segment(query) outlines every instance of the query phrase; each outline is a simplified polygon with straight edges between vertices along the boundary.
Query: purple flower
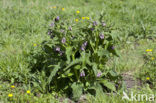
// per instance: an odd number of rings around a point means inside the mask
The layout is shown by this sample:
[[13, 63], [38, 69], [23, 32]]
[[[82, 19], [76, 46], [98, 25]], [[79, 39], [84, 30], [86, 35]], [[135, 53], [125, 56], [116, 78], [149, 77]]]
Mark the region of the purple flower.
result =
[[85, 77], [85, 72], [83, 70], [80, 74], [80, 77]]
[[81, 47], [81, 50], [84, 51], [88, 43], [87, 41], [83, 43]]
[[85, 47], [81, 46], [81, 50], [84, 51], [85, 49]]
[[98, 72], [97, 77], [100, 77], [102, 74], [102, 72]]
[[85, 41], [83, 45], [86, 46], [87, 46], [88, 42], [86, 40], [86, 43]]
[[60, 47], [56, 47], [56, 51], [60, 52]]
[[94, 28], [89, 29], [92, 31], [94, 31]]
[[63, 33], [64, 33], [65, 30], [61, 29], [60, 32]]
[[49, 25], [52, 27], [54, 27], [54, 22], [53, 22]]
[[106, 23], [102, 22], [102, 25], [103, 27], [106, 26]]
[[62, 51], [59, 52], [61, 56], [62, 56], [64, 52]]
[[115, 48], [115, 46], [114, 46], [111, 47], [113, 51]]
[[58, 22], [60, 18], [59, 17], [58, 15], [55, 19], [56, 22]]
[[48, 35], [51, 35], [51, 31], [48, 31]]
[[67, 29], [70, 31], [72, 31], [72, 27], [71, 26]]
[[103, 39], [104, 39], [104, 34], [100, 34], [100, 38]]
[[66, 40], [66, 39], [67, 38], [63, 37], [61, 42], [64, 44], [65, 44]]
[[47, 33], [49, 35], [53, 34], [52, 33], [52, 30], [50, 28]]
[[93, 26], [97, 26], [98, 25], [96, 21], [94, 21], [93, 24]]

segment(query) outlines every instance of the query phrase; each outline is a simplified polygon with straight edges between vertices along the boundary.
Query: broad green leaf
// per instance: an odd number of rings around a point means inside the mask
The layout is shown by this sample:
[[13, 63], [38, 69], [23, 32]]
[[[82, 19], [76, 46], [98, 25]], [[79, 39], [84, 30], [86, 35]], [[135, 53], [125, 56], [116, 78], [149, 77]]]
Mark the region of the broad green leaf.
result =
[[97, 64], [96, 63], [92, 63], [93, 67], [92, 66], [94, 73], [95, 77], [96, 76], [98, 71], [97, 66]]
[[110, 34], [113, 40], [116, 40], [118, 37], [118, 31], [117, 30], [113, 30]]
[[64, 71], [68, 70], [69, 68], [76, 64], [80, 63], [82, 61], [79, 59], [77, 59], [73, 61], [65, 68], [64, 67]]
[[106, 80], [101, 81], [102, 84], [108, 88], [113, 91], [116, 91], [115, 84]]
[[43, 48], [46, 53], [51, 54], [51, 52], [54, 50], [48, 45], [44, 45], [44, 48]]
[[81, 66], [79, 65], [77, 65], [73, 68], [78, 70], [81, 69]]
[[107, 56], [108, 58], [109, 54], [109, 51], [104, 49], [101, 47], [99, 47], [99, 49], [97, 53], [98, 53], [98, 56], [102, 57], [103, 56]]
[[115, 72], [111, 70], [110, 72], [109, 70], [110, 75], [114, 77], [119, 75]]
[[75, 82], [76, 83], [73, 83], [71, 87], [72, 89], [73, 98], [74, 100], [78, 100], [82, 94], [82, 85]]
[[48, 78], [48, 82], [50, 85], [50, 83], [55, 75], [56, 75], [57, 72], [60, 68], [60, 62], [59, 64], [54, 66], [53, 70], [51, 72], [49, 77]]
[[67, 60], [67, 64], [69, 64], [71, 60], [72, 52], [72, 47], [66, 47], [66, 52]]

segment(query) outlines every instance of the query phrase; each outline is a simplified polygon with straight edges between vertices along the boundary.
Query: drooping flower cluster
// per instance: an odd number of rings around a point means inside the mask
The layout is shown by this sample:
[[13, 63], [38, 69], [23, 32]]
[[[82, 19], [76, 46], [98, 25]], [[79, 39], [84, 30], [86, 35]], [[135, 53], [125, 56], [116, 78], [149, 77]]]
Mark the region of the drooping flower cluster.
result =
[[102, 25], [103, 27], [106, 26], [106, 23], [102, 22]]
[[56, 51], [59, 52], [60, 52], [60, 47], [56, 47]]
[[95, 20], [93, 23], [93, 26], [97, 26], [98, 24]]
[[66, 40], [66, 39], [67, 38], [63, 37], [61, 42], [64, 44], [65, 44]]
[[102, 74], [102, 72], [98, 72], [97, 77], [100, 77]]
[[58, 15], [55, 19], [56, 23], [57, 22], [61, 19], [60, 18]]
[[85, 72], [83, 70], [80, 74], [80, 77], [85, 77]]
[[104, 39], [104, 34], [102, 34], [104, 33], [100, 34], [100, 39]]
[[72, 31], [72, 27], [71, 26], [67, 29], [70, 31]]
[[61, 29], [60, 31], [61, 33], [65, 33], [65, 30]]
[[112, 50], [116, 49], [115, 48], [115, 46], [112, 46]]
[[55, 25], [53, 21], [50, 25], [51, 27], [55, 27], [53, 26]]
[[94, 28], [89, 29], [92, 31], [94, 31]]
[[87, 41], [83, 43], [81, 47], [81, 50], [84, 51], [88, 43]]
[[56, 53], [57, 52], [62, 56], [64, 52], [65, 51], [61, 51], [61, 48], [57, 46], [55, 49]]

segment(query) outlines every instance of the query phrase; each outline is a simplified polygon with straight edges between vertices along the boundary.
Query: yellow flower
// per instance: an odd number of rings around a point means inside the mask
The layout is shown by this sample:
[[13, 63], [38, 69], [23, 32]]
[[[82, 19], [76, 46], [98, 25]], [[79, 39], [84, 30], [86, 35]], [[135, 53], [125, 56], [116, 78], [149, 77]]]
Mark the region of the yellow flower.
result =
[[62, 11], [66, 10], [64, 9], [66, 8], [62, 8]]
[[154, 60], [156, 58], [153, 57], [150, 59]]
[[150, 78], [148, 77], [146, 77], [146, 80], [150, 80]]
[[87, 17], [85, 18], [89, 20], [91, 18]]
[[146, 52], [152, 52], [152, 49], [146, 49]]
[[38, 45], [37, 44], [33, 44], [34, 47]]
[[77, 22], [80, 20], [76, 19], [74, 20]]
[[81, 11], [76, 11], [77, 14], [81, 13], [79, 12]]
[[55, 7], [57, 6], [53, 6], [49, 8], [54, 9], [57, 8]]
[[56, 8], [56, 6], [53, 6], [53, 8]]
[[9, 93], [11, 94], [8, 94], [8, 97], [13, 97], [13, 94]]
[[11, 88], [15, 88], [14, 84], [13, 86], [12, 84]]
[[152, 49], [149, 49], [150, 52], [152, 52]]
[[85, 18], [86, 17], [82, 17], [83, 21]]
[[30, 90], [27, 90], [27, 94], [30, 94], [31, 93]]

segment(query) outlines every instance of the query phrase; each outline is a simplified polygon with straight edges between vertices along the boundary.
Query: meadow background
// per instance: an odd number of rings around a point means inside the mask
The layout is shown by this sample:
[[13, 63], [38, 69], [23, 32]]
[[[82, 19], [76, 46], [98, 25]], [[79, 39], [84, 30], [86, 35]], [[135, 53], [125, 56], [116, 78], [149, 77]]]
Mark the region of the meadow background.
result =
[[[59, 102], [68, 103], [69, 101], [68, 97], [67, 97], [62, 94], [58, 94], [54, 91], [50, 91], [50, 92], [46, 90], [46, 78], [45, 74], [41, 72], [31, 73], [30, 63], [35, 61], [31, 57], [31, 53], [41, 49], [41, 44], [44, 40], [48, 40], [50, 38], [47, 34], [48, 28], [51, 23], [53, 19], [52, 17], [56, 17], [59, 13], [64, 19], [69, 19], [75, 21], [76, 18], [80, 22], [82, 17], [89, 17], [89, 20], [93, 21], [99, 18], [100, 12], [104, 13], [104, 18], [106, 25], [109, 25], [114, 32], [113, 36], [117, 37], [116, 48], [121, 56], [112, 58], [107, 62], [108, 69], [112, 69], [116, 71], [119, 75], [126, 74], [131, 75], [135, 79], [139, 78], [143, 84], [140, 91], [142, 93], [147, 93], [156, 94], [156, 88], [155, 81], [156, 77], [155, 66], [156, 60], [155, 62], [156, 54], [155, 49], [156, 41], [155, 43], [156, 31], [156, 1], [154, 0], [73, 0], [7, 0], [0, 0], [0, 102], [5, 103], [11, 102], [16, 103], [55, 103]], [[132, 103], [129, 101], [122, 101], [122, 92], [124, 88], [120, 89], [115, 96], [112, 92], [112, 94], [99, 93], [95, 96], [89, 95], [85, 95], [86, 100], [80, 102], [89, 103]], [[131, 88], [133, 92], [138, 92], [137, 87]], [[75, 13], [80, 10], [79, 14]], [[75, 101], [70, 100], [71, 103]], [[41, 83], [37, 82], [41, 80]]]

